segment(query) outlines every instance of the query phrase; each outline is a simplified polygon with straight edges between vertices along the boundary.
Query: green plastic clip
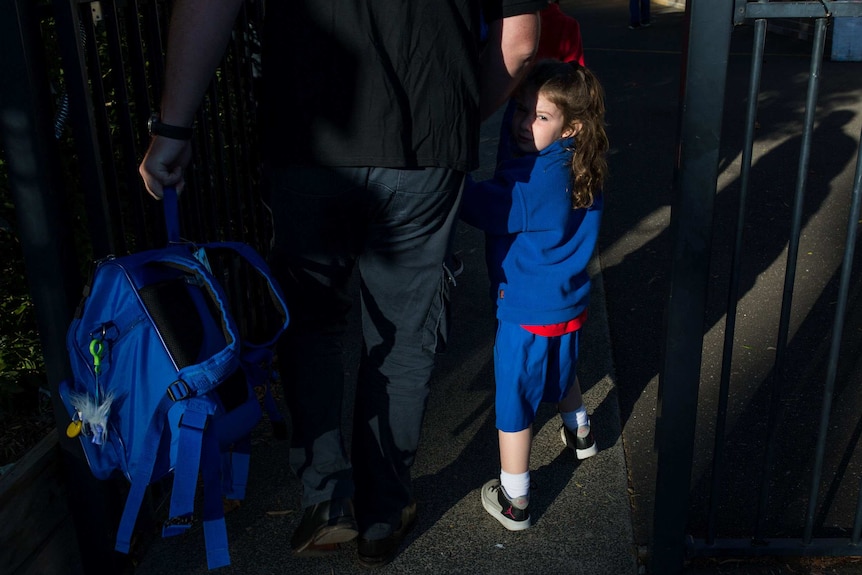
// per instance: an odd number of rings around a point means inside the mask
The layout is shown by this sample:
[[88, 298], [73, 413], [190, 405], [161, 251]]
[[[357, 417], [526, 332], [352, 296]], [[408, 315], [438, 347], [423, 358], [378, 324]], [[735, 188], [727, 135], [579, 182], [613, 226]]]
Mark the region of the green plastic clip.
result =
[[100, 339], [92, 339], [89, 346], [89, 351], [93, 358], [93, 362], [94, 372], [99, 375], [101, 368], [101, 360], [103, 356], [104, 352], [104, 345]]

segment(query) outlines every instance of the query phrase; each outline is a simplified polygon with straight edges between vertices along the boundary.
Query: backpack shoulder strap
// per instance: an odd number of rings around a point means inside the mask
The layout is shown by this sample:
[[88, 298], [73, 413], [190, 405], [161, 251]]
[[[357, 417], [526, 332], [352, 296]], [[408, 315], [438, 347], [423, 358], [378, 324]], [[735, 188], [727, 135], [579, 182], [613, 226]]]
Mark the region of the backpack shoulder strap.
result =
[[272, 382], [276, 375], [272, 366], [273, 350], [275, 343], [288, 327], [290, 319], [287, 304], [282, 291], [265, 260], [253, 248], [242, 242], [209, 242], [201, 246], [205, 250], [219, 251], [224, 250], [235, 253], [249, 264], [265, 281], [275, 310], [281, 320], [277, 329], [265, 341], [254, 341], [244, 340], [241, 345], [240, 356], [240, 363], [252, 387], [262, 390], [263, 402], [276, 438], [283, 439], [287, 437], [287, 425], [278, 408], [272, 393]]
[[169, 518], [163, 528], [163, 537], [186, 533], [192, 524], [199, 472], [203, 481], [204, 497], [203, 522], [208, 568], [213, 569], [230, 564], [227, 540], [227, 534], [221, 495], [221, 456], [218, 439], [210, 421], [213, 414], [213, 403], [193, 398], [187, 401], [180, 421], [178, 450], [171, 495]]
[[280, 319], [279, 327], [271, 337], [262, 342], [243, 342], [243, 346], [252, 347], [268, 348], [272, 347], [280, 336], [289, 325], [289, 313], [284, 295], [279, 285], [276, 281], [268, 265], [262, 256], [250, 246], [242, 242], [225, 241], [205, 243], [200, 246], [206, 250], [228, 250], [234, 252], [251, 265], [252, 267], [266, 283], [271, 300]]

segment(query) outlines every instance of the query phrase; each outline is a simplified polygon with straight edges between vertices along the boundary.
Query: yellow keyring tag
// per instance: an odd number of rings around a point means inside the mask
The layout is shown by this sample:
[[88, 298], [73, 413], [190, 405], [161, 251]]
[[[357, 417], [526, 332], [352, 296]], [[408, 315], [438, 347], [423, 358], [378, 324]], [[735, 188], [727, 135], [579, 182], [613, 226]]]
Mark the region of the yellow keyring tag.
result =
[[81, 432], [83, 424], [81, 420], [74, 420], [67, 426], [66, 433], [67, 437], [74, 438], [78, 436]]

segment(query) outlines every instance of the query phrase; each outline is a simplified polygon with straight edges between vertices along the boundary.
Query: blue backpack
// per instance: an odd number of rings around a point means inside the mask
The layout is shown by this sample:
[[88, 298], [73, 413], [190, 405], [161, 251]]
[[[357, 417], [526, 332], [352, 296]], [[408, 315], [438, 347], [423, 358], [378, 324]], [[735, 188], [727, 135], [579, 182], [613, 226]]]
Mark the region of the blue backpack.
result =
[[[79, 437], [90, 469], [98, 480], [123, 475], [131, 484], [117, 532], [116, 550], [128, 554], [138, 513], [148, 486], [173, 474], [169, 517], [163, 528], [163, 537], [184, 533], [191, 527], [199, 472], [204, 488], [202, 519], [209, 569], [230, 564], [222, 497], [243, 500], [247, 481], [252, 430], [263, 416], [255, 387], [263, 387], [268, 413], [275, 426], [284, 426], [268, 391], [273, 345], [289, 323], [285, 299], [262, 258], [250, 246], [232, 241], [198, 245], [180, 243], [176, 193], [166, 189], [165, 212], [169, 241], [168, 247], [99, 261], [66, 336], [73, 379], [60, 384], [60, 396], [71, 418], [66, 435]], [[280, 322], [272, 336], [261, 342], [241, 341], [227, 293], [212, 271], [209, 259], [227, 254], [249, 274], [262, 278]]]

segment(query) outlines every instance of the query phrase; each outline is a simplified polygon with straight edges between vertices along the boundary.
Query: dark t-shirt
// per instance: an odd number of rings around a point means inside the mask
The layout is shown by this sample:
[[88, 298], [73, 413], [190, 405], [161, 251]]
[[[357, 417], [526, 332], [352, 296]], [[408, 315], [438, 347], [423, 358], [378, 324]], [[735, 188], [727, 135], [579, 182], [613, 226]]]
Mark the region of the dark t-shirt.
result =
[[[440, 166], [468, 172], [478, 165], [479, 99], [478, 67], [480, 2], [476, 0], [277, 0], [266, 5], [263, 60], [263, 101], [261, 121], [265, 159], [275, 166], [302, 165], [362, 166], [405, 168]], [[546, 6], [546, 0], [482, 0], [482, 10], [489, 21], [500, 17], [534, 12]]]

